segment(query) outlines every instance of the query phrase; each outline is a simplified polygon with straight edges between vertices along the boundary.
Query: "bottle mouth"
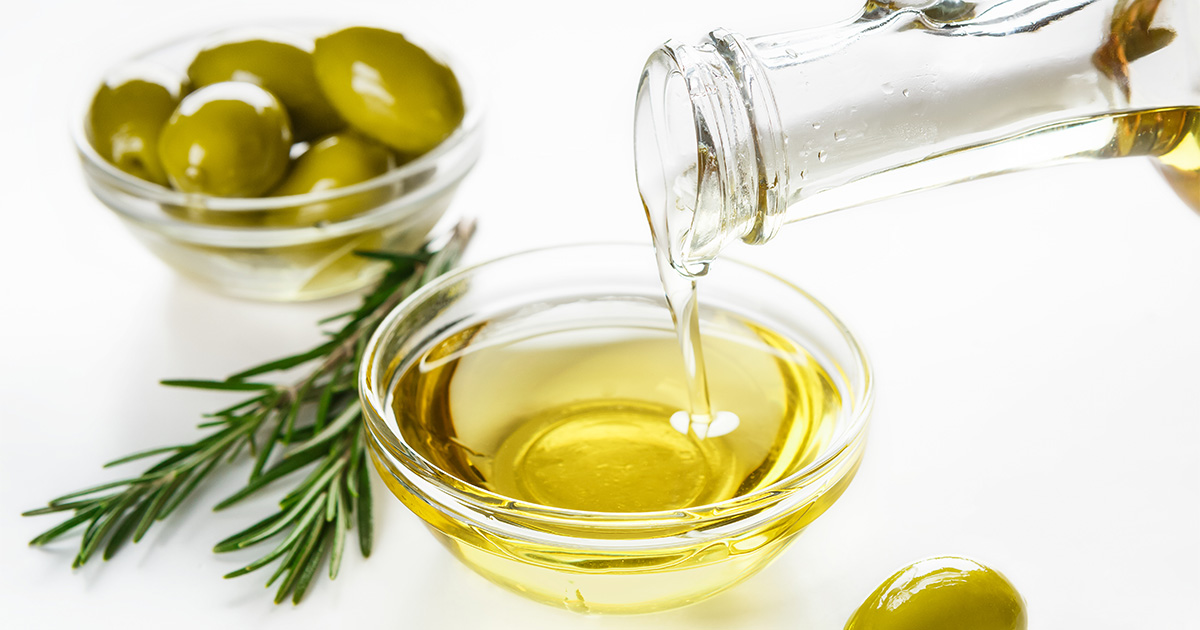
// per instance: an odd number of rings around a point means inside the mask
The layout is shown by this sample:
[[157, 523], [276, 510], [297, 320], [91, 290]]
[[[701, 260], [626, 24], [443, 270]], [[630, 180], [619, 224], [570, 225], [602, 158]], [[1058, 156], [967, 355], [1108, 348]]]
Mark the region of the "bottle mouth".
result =
[[668, 43], [651, 55], [643, 71], [638, 89], [635, 113], [634, 136], [636, 178], [643, 205], [652, 231], [656, 250], [666, 253], [672, 267], [685, 276], [705, 275], [709, 261], [695, 255], [693, 226], [699, 205], [701, 136], [695, 108], [683, 70], [675, 55], [674, 45]]
[[711, 32], [705, 42], [695, 46], [669, 41], [650, 55], [642, 73], [636, 101], [634, 133], [636, 174], [639, 190], [658, 248], [666, 251], [672, 267], [686, 277], [702, 276], [723, 248], [738, 239], [755, 245], [769, 240], [779, 230], [786, 207], [787, 159], [778, 111], [763, 69], [743, 37], [720, 30]]

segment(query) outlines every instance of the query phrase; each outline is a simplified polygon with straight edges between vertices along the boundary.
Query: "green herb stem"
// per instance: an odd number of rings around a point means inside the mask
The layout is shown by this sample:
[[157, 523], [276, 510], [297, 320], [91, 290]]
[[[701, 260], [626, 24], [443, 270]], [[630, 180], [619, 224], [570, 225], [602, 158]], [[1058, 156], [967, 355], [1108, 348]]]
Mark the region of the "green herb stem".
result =
[[[327, 335], [326, 341], [310, 349], [242, 370], [223, 380], [175, 379], [161, 381], [166, 386], [253, 394], [248, 398], [207, 415], [201, 429], [216, 429], [193, 443], [144, 450], [110, 461], [107, 468], [155, 457], [162, 458], [138, 476], [101, 484], [59, 497], [23, 515], [36, 516], [70, 511], [73, 515], [29, 541], [34, 546], [45, 545], [82, 526], [84, 530], [73, 566], [83, 566], [98, 550], [106, 561], [128, 542], [137, 543], [158, 522], [167, 518], [214, 472], [250, 458], [253, 463], [247, 484], [214, 507], [222, 510], [303, 469], [311, 472], [282, 497], [277, 512], [216, 544], [214, 551], [222, 553], [259, 545], [282, 535], [282, 541], [257, 559], [225, 577], [240, 577], [282, 558], [268, 585], [282, 578], [274, 600], [279, 603], [291, 596], [294, 604], [303, 600], [321, 564], [328, 559], [330, 580], [338, 576], [348, 531], [356, 524], [362, 556], [369, 557], [373, 542], [372, 502], [367, 475], [367, 452], [356, 385], [366, 341], [386, 314], [419, 287], [453, 267], [473, 234], [473, 223], [463, 221], [440, 247], [427, 246], [417, 253], [357, 252], [366, 257], [387, 262], [391, 266], [357, 309], [326, 318], [319, 323], [345, 322]], [[259, 377], [303, 368], [315, 365], [290, 384], [261, 381]]]

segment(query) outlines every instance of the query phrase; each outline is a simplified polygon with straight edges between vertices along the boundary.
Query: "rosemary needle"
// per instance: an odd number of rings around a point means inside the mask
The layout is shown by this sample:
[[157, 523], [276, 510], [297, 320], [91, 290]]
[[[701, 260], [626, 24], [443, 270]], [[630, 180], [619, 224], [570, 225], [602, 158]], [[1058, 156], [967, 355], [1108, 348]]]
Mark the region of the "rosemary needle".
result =
[[[365, 256], [385, 261], [391, 266], [356, 309], [324, 319], [319, 323], [345, 322], [315, 348], [245, 369], [224, 380], [163, 380], [162, 385], [248, 394], [244, 400], [208, 415], [200, 427], [211, 431], [193, 443], [145, 450], [109, 462], [106, 467], [157, 457], [161, 458], [139, 475], [95, 486], [54, 498], [44, 507], [23, 513], [27, 516], [72, 512], [70, 517], [31, 540], [30, 545], [45, 545], [78, 528], [85, 527], [72, 566], [78, 568], [98, 553], [107, 561], [127, 542], [137, 543], [156, 522], [166, 519], [214, 470], [248, 458], [254, 462], [246, 485], [215, 506], [215, 510], [225, 509], [287, 475], [309, 468], [309, 474], [281, 499], [277, 512], [216, 544], [215, 552], [229, 552], [281, 540], [256, 560], [225, 577], [241, 576], [281, 560], [267, 586], [280, 582], [274, 601], [300, 603], [322, 563], [328, 561], [330, 579], [337, 577], [349, 528], [357, 527], [360, 551], [365, 558], [371, 554], [373, 535], [372, 509], [360, 405], [356, 390], [358, 369], [365, 342], [386, 313], [419, 287], [452, 268], [473, 234], [473, 223], [462, 222], [443, 245], [408, 255], [385, 252], [360, 252]], [[289, 384], [266, 382], [259, 377], [300, 368], [313, 365], [301, 378]]]

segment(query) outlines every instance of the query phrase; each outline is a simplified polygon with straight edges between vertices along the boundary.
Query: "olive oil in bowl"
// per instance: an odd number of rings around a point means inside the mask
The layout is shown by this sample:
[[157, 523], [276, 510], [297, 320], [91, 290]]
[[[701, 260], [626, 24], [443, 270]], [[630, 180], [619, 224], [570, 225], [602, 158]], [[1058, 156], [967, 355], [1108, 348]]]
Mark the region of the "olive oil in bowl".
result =
[[531, 503], [590, 512], [654, 512], [717, 503], [767, 487], [810, 464], [828, 443], [837, 422], [841, 396], [828, 373], [812, 356], [781, 335], [726, 312], [711, 318], [720, 328], [704, 338], [710, 395], [720, 412], [707, 437], [699, 438], [687, 422], [688, 398], [673, 328], [633, 320], [596, 326], [543, 331], [511, 339], [488, 336], [488, 324], [478, 325], [440, 342], [411, 364], [396, 384], [392, 407], [405, 440], [437, 467], [479, 488]]
[[579, 612], [640, 613], [687, 605], [731, 587], [760, 570], [843, 493], [857, 469], [864, 446], [872, 390], [865, 358], [848, 332], [823, 306], [795, 287], [767, 273], [730, 261], [705, 279], [705, 301], [699, 310], [712, 418], [699, 430], [690, 413], [689, 379], [649, 246], [573, 246], [515, 255], [451, 274], [408, 299], [382, 324], [368, 346], [360, 382], [372, 455], [387, 485], [461, 561], [489, 579], [526, 597]]

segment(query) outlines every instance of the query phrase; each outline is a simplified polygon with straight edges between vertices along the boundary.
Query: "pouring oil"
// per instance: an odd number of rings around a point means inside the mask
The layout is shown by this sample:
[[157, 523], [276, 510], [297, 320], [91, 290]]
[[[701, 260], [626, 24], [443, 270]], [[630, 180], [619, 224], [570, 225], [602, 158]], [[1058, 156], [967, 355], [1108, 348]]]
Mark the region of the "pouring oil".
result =
[[504, 322], [490, 322], [459, 332], [431, 348], [397, 379], [392, 400], [398, 425], [407, 442], [432, 463], [469, 484], [515, 499], [568, 509], [605, 512], [649, 512], [705, 505], [752, 492], [783, 478], [812, 462], [831, 439], [842, 402], [838, 389], [824, 367], [807, 352], [779, 334], [728, 312], [706, 312], [705, 346], [708, 392], [715, 407], [729, 411], [710, 424], [703, 440], [688, 428], [689, 378], [681, 368], [676, 332], [659, 317], [657, 326], [640, 319], [504, 335]]
[[[1002, 172], [1012, 169], [1011, 156], [1038, 155], [1038, 146], [1051, 146], [1049, 154], [1088, 159], [1146, 156], [1155, 158], [1165, 176], [1180, 197], [1196, 211], [1200, 213], [1200, 107], [1177, 107], [1113, 113], [1067, 121], [981, 147], [995, 162], [983, 171]], [[695, 279], [677, 267], [688, 262], [671, 260], [668, 245], [667, 204], [682, 203], [679, 199], [660, 200], [666, 203], [651, 204], [643, 197], [657, 256], [659, 274], [675, 324], [689, 390], [690, 429], [696, 439], [703, 440], [712, 421], [721, 415], [721, 407], [711, 403], [708, 392], [704, 346], [699, 328], [700, 293]], [[953, 172], [970, 151], [957, 151], [900, 167], [916, 173], [936, 165]], [[1077, 142], [1084, 137], [1081, 151], [1064, 150], [1053, 143], [1061, 141], [1066, 148]], [[1019, 151], [1020, 146], [1030, 147], [1028, 152]]]

